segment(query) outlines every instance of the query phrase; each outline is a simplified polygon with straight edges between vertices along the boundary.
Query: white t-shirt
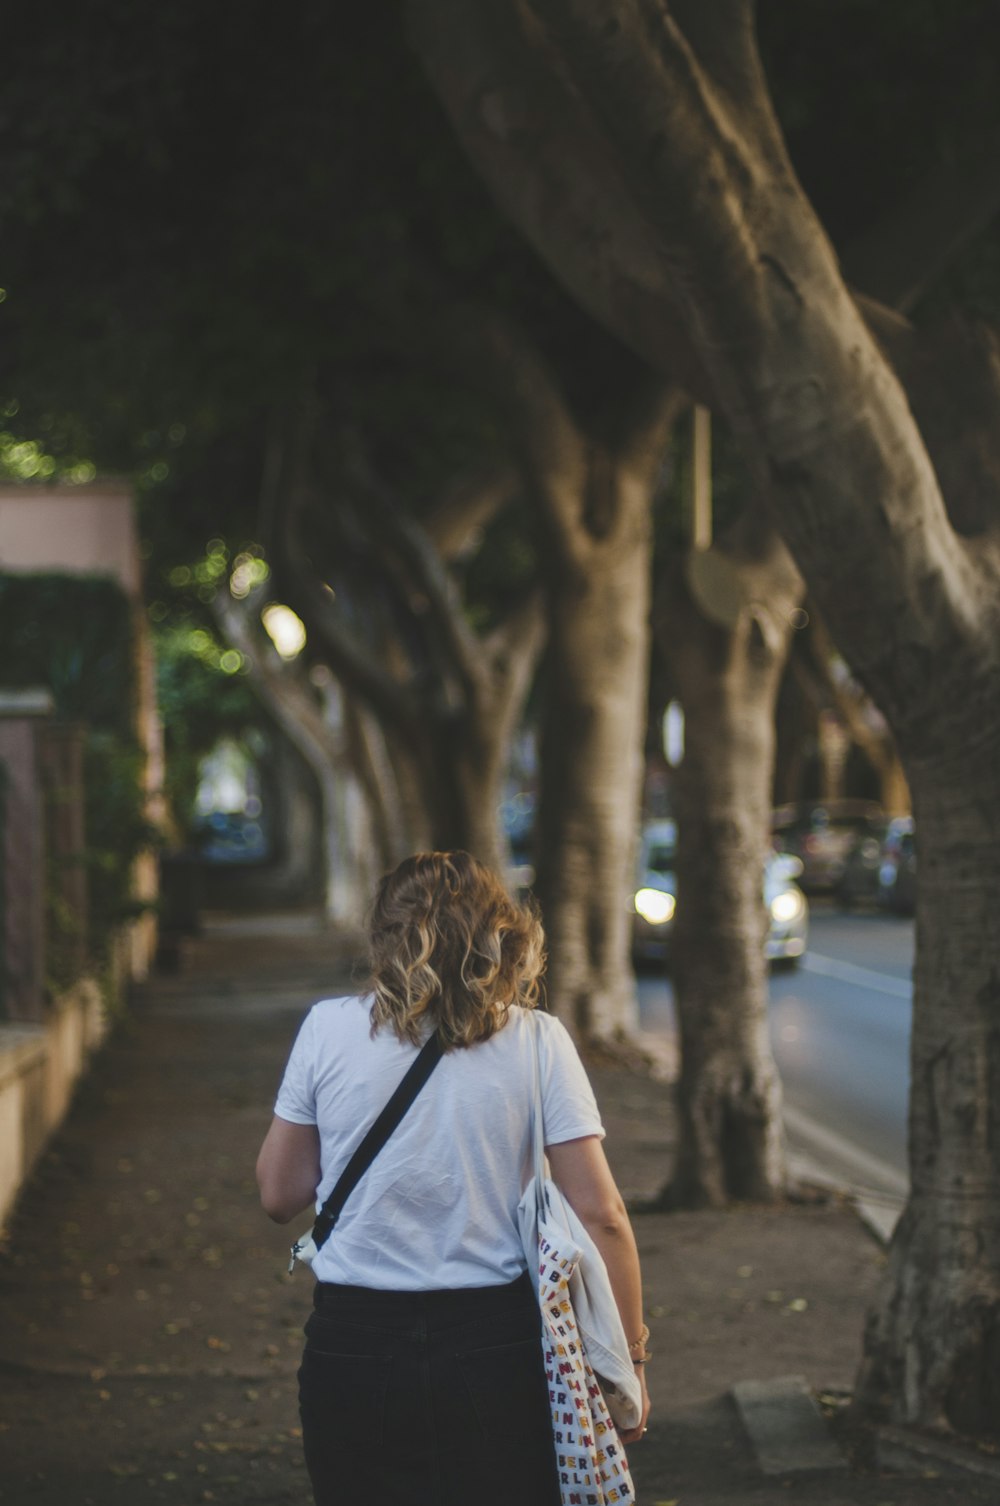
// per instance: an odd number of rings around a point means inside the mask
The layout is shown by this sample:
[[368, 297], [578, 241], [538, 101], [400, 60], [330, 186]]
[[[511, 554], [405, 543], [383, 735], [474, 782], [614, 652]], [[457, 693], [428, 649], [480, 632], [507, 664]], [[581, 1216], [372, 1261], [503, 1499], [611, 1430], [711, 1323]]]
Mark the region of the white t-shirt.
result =
[[[526, 1268], [516, 1222], [517, 1204], [531, 1172], [531, 1111], [534, 1090], [532, 1021], [525, 1009], [513, 1008], [506, 1026], [489, 1040], [445, 1054], [398, 1127], [350, 1195], [339, 1220], [312, 1266], [317, 1280], [382, 1289], [413, 1290], [498, 1285], [512, 1281]], [[289, 1123], [318, 1125], [322, 1171], [316, 1210], [322, 1205], [350, 1157], [404, 1075], [418, 1049], [385, 1029], [370, 1037], [370, 998], [353, 996], [321, 1001], [309, 1011], [295, 1041], [277, 1098], [274, 1112]], [[593, 1092], [568, 1032], [553, 1016], [537, 1013], [545, 1144], [604, 1134]]]

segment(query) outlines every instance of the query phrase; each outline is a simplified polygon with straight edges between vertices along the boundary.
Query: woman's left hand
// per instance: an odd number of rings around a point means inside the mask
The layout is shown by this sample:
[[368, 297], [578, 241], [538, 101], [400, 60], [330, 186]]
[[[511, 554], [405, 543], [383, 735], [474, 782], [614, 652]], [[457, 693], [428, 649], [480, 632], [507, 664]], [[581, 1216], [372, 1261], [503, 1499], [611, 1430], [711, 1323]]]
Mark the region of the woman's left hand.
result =
[[620, 1432], [621, 1441], [627, 1445], [641, 1440], [646, 1432], [651, 1405], [646, 1385], [645, 1372], [645, 1365], [636, 1367], [639, 1373], [642, 1399], [642, 1411], [640, 1420], [636, 1427]]

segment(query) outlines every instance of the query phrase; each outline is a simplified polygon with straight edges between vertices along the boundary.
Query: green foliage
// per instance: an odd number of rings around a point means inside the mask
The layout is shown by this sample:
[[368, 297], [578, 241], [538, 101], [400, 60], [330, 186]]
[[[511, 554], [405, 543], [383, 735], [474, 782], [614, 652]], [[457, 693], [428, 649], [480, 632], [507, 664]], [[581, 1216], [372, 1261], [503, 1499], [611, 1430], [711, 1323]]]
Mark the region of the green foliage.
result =
[[380, 472], [420, 511], [457, 474], [510, 447], [502, 424], [471, 382], [430, 369], [420, 344], [436, 321], [440, 298], [485, 297], [517, 312], [557, 367], [574, 401], [591, 408], [626, 387], [632, 359], [581, 315], [501, 217], [455, 141], [391, 10], [307, 5], [291, 9], [276, 30], [272, 10], [251, 0], [238, 13], [179, 0], [152, 13], [114, 0], [83, 0], [53, 32], [39, 13], [21, 12], [4, 27], [5, 60], [11, 83], [0, 150], [0, 215], [4, 219], [6, 300], [1, 307], [0, 407], [7, 406], [13, 448], [35, 447], [45, 464], [86, 461], [135, 480], [154, 574], [188, 562], [212, 532], [275, 543], [262, 481], [270, 450], [289, 451], [303, 404], [314, 404], [327, 458], [319, 480], [336, 506], [338, 431], [359, 431]]
[[[60, 459], [47, 453], [36, 440], [20, 440], [8, 430], [0, 430], [0, 478], [20, 483], [56, 479], [77, 484], [92, 481], [97, 473], [92, 463], [64, 456]], [[16, 401], [8, 401], [5, 417], [14, 418], [18, 408]]]
[[47, 686], [54, 696], [58, 717], [111, 731], [125, 742], [133, 737], [134, 678], [131, 606], [121, 589], [111, 580], [44, 573], [0, 576], [0, 641], [5, 647], [0, 676], [8, 687]]
[[[0, 577], [0, 641], [5, 647], [0, 679], [6, 688], [48, 687], [52, 694], [59, 719], [85, 722], [85, 862], [88, 872], [88, 948], [93, 960], [102, 961], [114, 927], [135, 912], [129, 884], [134, 857], [153, 840], [154, 834], [146, 819], [141, 781], [143, 756], [134, 731], [134, 639], [129, 602], [114, 582], [92, 578], [39, 574]], [[57, 937], [71, 924], [53, 898], [48, 917]]]
[[182, 845], [188, 845], [194, 838], [194, 805], [201, 761], [224, 736], [244, 744], [263, 723], [262, 712], [250, 688], [239, 653], [227, 647], [208, 626], [182, 617], [160, 626], [155, 633], [159, 701], [166, 741], [166, 797]]

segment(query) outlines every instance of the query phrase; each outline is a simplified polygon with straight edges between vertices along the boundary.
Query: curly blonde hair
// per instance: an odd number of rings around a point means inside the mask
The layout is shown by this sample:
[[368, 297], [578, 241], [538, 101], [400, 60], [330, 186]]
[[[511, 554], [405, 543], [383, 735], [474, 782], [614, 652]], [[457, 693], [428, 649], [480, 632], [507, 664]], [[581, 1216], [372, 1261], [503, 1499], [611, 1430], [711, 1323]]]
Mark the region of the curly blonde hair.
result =
[[419, 853], [409, 857], [379, 883], [369, 918], [369, 950], [372, 1034], [388, 1025], [400, 1039], [420, 1043], [429, 1021], [437, 1026], [446, 1051], [488, 1039], [504, 1026], [512, 1006], [536, 1007], [545, 958], [543, 929], [534, 907], [513, 902], [494, 873], [464, 851]]

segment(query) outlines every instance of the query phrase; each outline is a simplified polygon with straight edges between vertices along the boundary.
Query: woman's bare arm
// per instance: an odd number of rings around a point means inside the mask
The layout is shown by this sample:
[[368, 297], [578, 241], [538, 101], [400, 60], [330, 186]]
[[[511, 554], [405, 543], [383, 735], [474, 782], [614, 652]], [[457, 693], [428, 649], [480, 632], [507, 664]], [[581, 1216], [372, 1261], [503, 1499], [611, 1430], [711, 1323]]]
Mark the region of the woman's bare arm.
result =
[[[611, 1172], [600, 1139], [594, 1135], [545, 1148], [553, 1179], [574, 1210], [601, 1253], [607, 1268], [611, 1286], [629, 1344], [639, 1340], [643, 1330], [641, 1278], [637, 1247], [626, 1209]], [[639, 1426], [621, 1434], [624, 1442], [635, 1442], [645, 1430], [650, 1405], [645, 1383], [645, 1368], [640, 1365], [636, 1368], [642, 1382], [643, 1411]]]
[[287, 1223], [314, 1203], [321, 1174], [319, 1133], [315, 1125], [294, 1124], [275, 1116], [259, 1153], [256, 1171], [262, 1206], [270, 1218], [281, 1224]]

